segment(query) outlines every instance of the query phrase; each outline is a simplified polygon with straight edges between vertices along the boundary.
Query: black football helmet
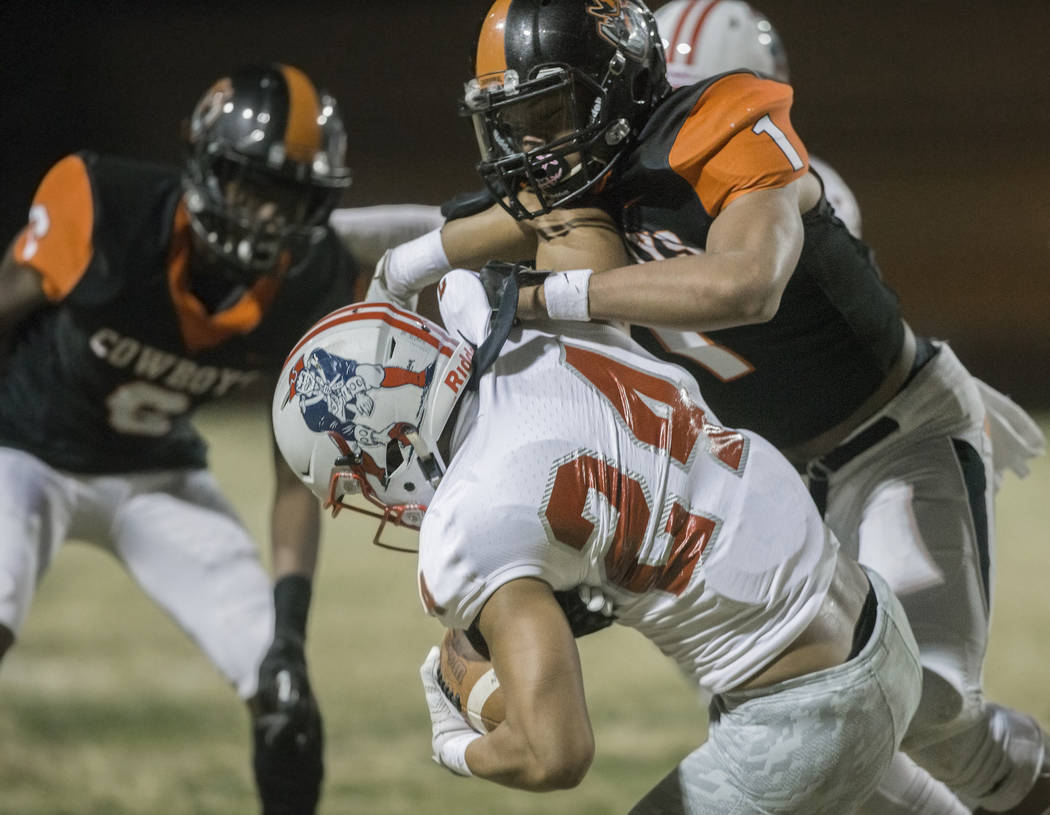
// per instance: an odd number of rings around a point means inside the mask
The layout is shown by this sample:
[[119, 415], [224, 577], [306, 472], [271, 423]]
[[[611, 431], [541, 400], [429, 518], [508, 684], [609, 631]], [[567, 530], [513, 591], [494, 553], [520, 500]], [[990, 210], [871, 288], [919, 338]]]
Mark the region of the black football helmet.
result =
[[669, 92], [663, 47], [653, 15], [640, 0], [496, 0], [485, 17], [476, 42], [475, 76], [467, 83], [460, 113], [472, 117], [482, 156], [478, 170], [491, 192], [516, 219], [531, 218], [580, 197], [603, 179], [640, 130], [653, 107]]
[[222, 262], [252, 276], [292, 268], [302, 263], [324, 235], [328, 217], [352, 178], [346, 163], [346, 133], [334, 98], [319, 90], [303, 72], [285, 64], [245, 68], [217, 81], [199, 100], [186, 128], [187, 156], [183, 176], [184, 196], [193, 230], [200, 243]]

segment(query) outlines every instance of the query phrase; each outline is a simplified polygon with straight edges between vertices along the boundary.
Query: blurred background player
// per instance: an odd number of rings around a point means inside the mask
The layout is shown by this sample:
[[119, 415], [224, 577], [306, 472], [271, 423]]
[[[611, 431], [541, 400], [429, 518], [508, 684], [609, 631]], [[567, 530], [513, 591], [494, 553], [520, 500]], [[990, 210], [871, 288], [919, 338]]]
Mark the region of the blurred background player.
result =
[[895, 751], [919, 696], [920, 667], [903, 611], [882, 579], [866, 573], [839, 549], [787, 461], [762, 438], [713, 425], [694, 382], [683, 369], [655, 360], [614, 327], [578, 324], [510, 329], [493, 346], [500, 351], [487, 371], [482, 362], [490, 343], [490, 303], [477, 274], [457, 269], [438, 285], [445, 330], [396, 307], [367, 303], [338, 310], [310, 330], [288, 359], [289, 378], [302, 358], [321, 352], [354, 364], [437, 371], [429, 387], [397, 387], [377, 423], [401, 428], [374, 454], [353, 450], [353, 436], [312, 433], [306, 412], [280, 380], [273, 401], [275, 436], [290, 466], [329, 505], [342, 507], [344, 497], [357, 494], [386, 509], [386, 519], [419, 529], [419, 592], [427, 611], [490, 654], [506, 703], [506, 719], [486, 736], [475, 732], [440, 688], [435, 647], [420, 670], [431, 715], [433, 758], [452, 771], [535, 792], [576, 786], [586, 773], [595, 749], [575, 640], [554, 594], [586, 584], [615, 599], [620, 621], [652, 640], [693, 681], [716, 695], [708, 742], [690, 755], [632, 811], [641, 812], [848, 812], [867, 795]]
[[[791, 88], [750, 73], [729, 73], [670, 92], [656, 21], [638, 1], [600, 8], [566, 0], [511, 0], [493, 5], [479, 34], [476, 73], [463, 98], [463, 109], [472, 115], [483, 159], [478, 167], [494, 198], [522, 224], [586, 206], [613, 214], [637, 264], [610, 268], [605, 257], [520, 291], [519, 317], [624, 321], [647, 350], [690, 369], [721, 422], [754, 430], [774, 442], [809, 479], [812, 493], [845, 547], [886, 577], [910, 614], [925, 667], [924, 697], [904, 747], [970, 805], [1017, 813], [1040, 812], [1050, 794], [1050, 764], [1044, 735], [1032, 717], [985, 702], [980, 685], [994, 573], [993, 491], [1004, 466], [1024, 474], [1024, 460], [1043, 448], [1039, 429], [1016, 405], [969, 375], [946, 344], [915, 335], [901, 318], [896, 295], [883, 282], [870, 250], [836, 216], [790, 122]], [[478, 255], [514, 258], [485, 222], [492, 210], [446, 224], [418, 279], [412, 278], [397, 246], [377, 272], [394, 295], [432, 281], [441, 263], [469, 264], [448, 238]], [[872, 805], [879, 812], [960, 812], [962, 805], [902, 757]], [[582, 233], [584, 223], [567, 214], [563, 228]]]
[[29, 610], [36, 586], [67, 539], [84, 539], [112, 553], [147, 594], [181, 626], [250, 706], [253, 723], [253, 766], [265, 814], [302, 815], [316, 808], [323, 772], [321, 719], [308, 679], [303, 646], [320, 526], [314, 497], [283, 464], [277, 468], [272, 514], [273, 586], [259, 561], [257, 547], [206, 469], [206, 446], [190, 422], [195, 407], [277, 375], [291, 342], [321, 314], [352, 299], [356, 267], [326, 222], [350, 180], [344, 128], [336, 102], [295, 67], [275, 64], [245, 68], [217, 81], [201, 98], [188, 122], [186, 165], [180, 170], [84, 151], [59, 160], [39, 185], [26, 226], [11, 244], [0, 267], [0, 329], [4, 369], [0, 394], [0, 656], [11, 647]]
[[[667, 65], [667, 78], [672, 88], [690, 85], [734, 69], [746, 69], [758, 72], [784, 83], [790, 83], [788, 58], [781, 40], [771, 22], [760, 12], [742, 0], [672, 0], [654, 11], [665, 52]], [[809, 166], [823, 182], [825, 196], [836, 213], [855, 237], [861, 237], [861, 213], [855, 196], [837, 172], [825, 162], [810, 153]]]

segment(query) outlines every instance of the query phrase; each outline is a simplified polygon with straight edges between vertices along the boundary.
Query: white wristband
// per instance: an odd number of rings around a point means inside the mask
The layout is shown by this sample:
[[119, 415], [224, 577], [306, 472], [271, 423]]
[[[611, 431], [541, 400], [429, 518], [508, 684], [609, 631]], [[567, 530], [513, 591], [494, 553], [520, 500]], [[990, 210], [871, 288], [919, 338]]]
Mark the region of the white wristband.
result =
[[450, 737], [442, 746], [440, 753], [440, 763], [458, 775], [469, 777], [472, 775], [465, 758], [465, 752], [469, 744], [482, 736], [478, 733], [465, 733]]
[[391, 249], [386, 259], [385, 282], [388, 290], [395, 295], [401, 297], [418, 292], [431, 283], [435, 283], [451, 268], [441, 240], [441, 229], [438, 228], [419, 237], [401, 244]]
[[548, 316], [552, 319], [584, 321], [590, 320], [589, 305], [589, 280], [593, 272], [590, 268], [548, 274], [544, 281], [544, 291]]

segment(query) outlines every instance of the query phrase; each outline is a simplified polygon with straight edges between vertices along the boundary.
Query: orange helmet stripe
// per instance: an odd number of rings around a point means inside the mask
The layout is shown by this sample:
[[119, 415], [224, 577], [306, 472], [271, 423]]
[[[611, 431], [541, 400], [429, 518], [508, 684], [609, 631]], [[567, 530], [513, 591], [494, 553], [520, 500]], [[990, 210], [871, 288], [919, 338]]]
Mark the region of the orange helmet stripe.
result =
[[299, 341], [288, 354], [285, 365], [312, 339], [322, 332], [341, 324], [367, 320], [381, 320], [392, 326], [408, 333], [438, 349], [441, 355], [451, 357], [455, 344], [447, 334], [430, 331], [419, 327], [419, 317], [415, 313], [403, 311], [387, 303], [368, 302], [344, 307], [325, 316], [312, 327]]
[[281, 65], [280, 69], [285, 79], [289, 93], [289, 103], [288, 118], [285, 134], [286, 155], [293, 160], [303, 162], [311, 161], [321, 145], [321, 131], [318, 121], [320, 113], [320, 105], [317, 92], [311, 80], [301, 71], [291, 66]]
[[476, 61], [476, 76], [480, 77], [490, 74], [501, 73], [507, 70], [505, 46], [505, 39], [507, 16], [512, 0], [497, 0], [490, 9], [483, 23], [478, 42]]

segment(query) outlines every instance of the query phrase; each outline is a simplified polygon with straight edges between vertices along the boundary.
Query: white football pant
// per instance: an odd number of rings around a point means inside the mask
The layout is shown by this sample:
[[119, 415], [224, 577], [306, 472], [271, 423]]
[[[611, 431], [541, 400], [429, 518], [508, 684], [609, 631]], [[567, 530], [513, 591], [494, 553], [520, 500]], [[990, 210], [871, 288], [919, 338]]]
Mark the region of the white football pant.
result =
[[26, 452], [0, 447], [0, 623], [17, 634], [27, 616], [37, 585], [67, 539], [79, 539], [113, 553], [150, 598], [171, 615], [246, 700], [256, 692], [257, 669], [272, 639], [274, 616], [271, 583], [260, 562], [257, 548], [207, 470], [177, 470], [115, 475], [78, 475], [57, 471]]
[[[891, 402], [851, 436], [888, 417], [900, 427], [829, 475], [826, 520], [839, 538], [844, 551], [876, 570], [887, 580], [904, 607], [919, 646], [924, 671], [923, 698], [902, 747], [918, 764], [949, 785], [962, 800], [995, 809], [1008, 808], [1022, 799], [1033, 782], [1042, 753], [1037, 724], [1030, 717], [987, 704], [980, 685], [988, 632], [991, 587], [994, 583], [994, 494], [999, 472], [1007, 466], [1023, 474], [1025, 458], [1038, 453], [1042, 439], [1037, 426], [1012, 402], [973, 379], [946, 344], [938, 344], [938, 352]], [[999, 445], [994, 461], [990, 433]]]

